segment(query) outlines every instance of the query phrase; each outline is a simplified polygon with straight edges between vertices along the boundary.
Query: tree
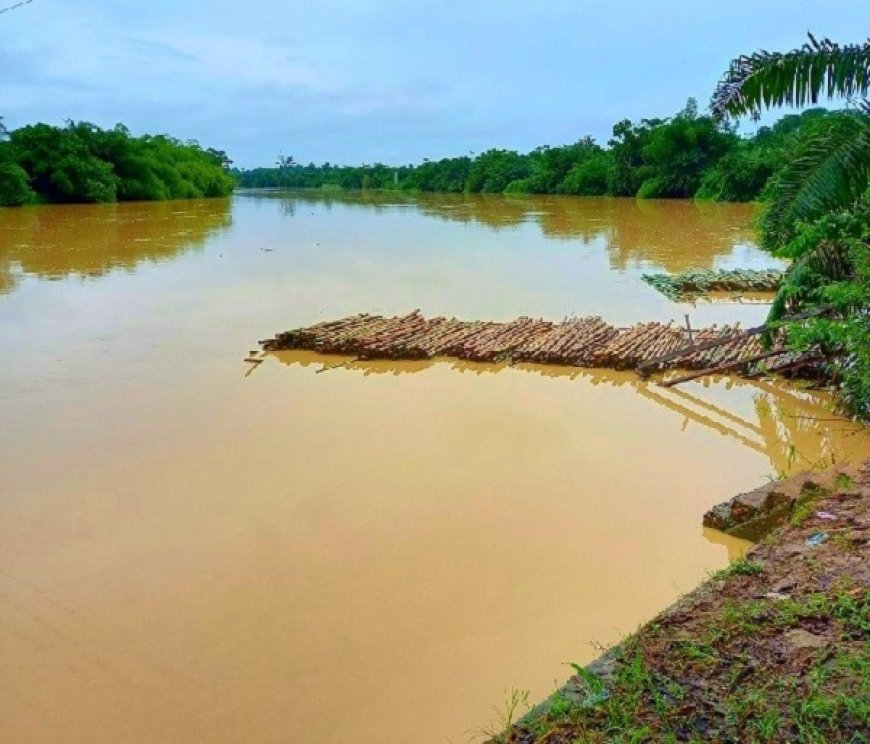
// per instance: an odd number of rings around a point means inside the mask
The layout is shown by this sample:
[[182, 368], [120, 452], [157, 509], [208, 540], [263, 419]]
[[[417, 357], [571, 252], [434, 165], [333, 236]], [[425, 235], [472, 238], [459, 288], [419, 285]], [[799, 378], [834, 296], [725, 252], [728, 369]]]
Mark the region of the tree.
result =
[[638, 125], [633, 124], [630, 120], [626, 119], [615, 124], [612, 130], [613, 136], [608, 142], [612, 159], [612, 166], [608, 182], [608, 189], [611, 194], [618, 196], [635, 196], [647, 175], [643, 159], [643, 149], [649, 140], [652, 131], [664, 122], [657, 119], [642, 119]]
[[797, 49], [784, 53], [760, 51], [748, 56], [741, 56], [733, 60], [714, 92], [710, 108], [716, 117], [750, 115], [757, 118], [763, 109], [775, 106], [800, 107], [817, 104], [822, 93], [828, 98], [866, 96], [870, 85], [870, 38], [862, 44], [841, 46], [825, 38], [820, 43], [809, 33], [809, 42]]
[[[779, 174], [775, 185], [770, 188], [771, 204], [762, 223], [762, 240], [770, 250], [785, 245], [795, 234], [799, 223], [817, 219], [830, 210], [847, 206], [865, 191], [870, 170], [870, 105], [865, 99], [859, 105], [855, 116], [844, 116], [820, 122], [804, 137], [798, 154]], [[773, 106], [801, 106], [818, 103], [820, 96], [853, 98], [867, 95], [870, 88], [870, 42], [841, 46], [825, 39], [820, 42], [809, 34], [809, 42], [797, 49], [784, 53], [761, 51], [734, 59], [713, 94], [711, 109], [715, 118], [750, 116], [757, 118], [763, 109]]]
[[469, 170], [465, 185], [465, 191], [473, 193], [502, 193], [512, 182], [528, 178], [531, 174], [531, 166], [528, 158], [514, 151], [494, 149], [490, 149], [477, 157], [473, 162]]
[[709, 168], [735, 145], [737, 139], [734, 133], [708, 116], [699, 116], [695, 99], [690, 98], [683, 110], [671, 119], [650, 130], [640, 151], [645, 168], [645, 176], [636, 193], [640, 197], [688, 198], [694, 196], [700, 186], [703, 174]]
[[[865, 98], [853, 111], [812, 120], [800, 137], [793, 157], [774, 177], [765, 189], [770, 201], [760, 221], [762, 244], [775, 254], [793, 261], [769, 314], [768, 321], [781, 320], [787, 312], [811, 308], [825, 308], [826, 316], [788, 324], [788, 340], [797, 349], [819, 348], [824, 354], [833, 377], [842, 381], [845, 402], [855, 415], [870, 419], [870, 198], [867, 181], [870, 174], [870, 105]], [[870, 87], [870, 43], [841, 46], [826, 39], [819, 42], [810, 34], [808, 44], [786, 53], [760, 52], [734, 60], [714, 92], [711, 108], [716, 117], [758, 116], [763, 108], [782, 105], [800, 106], [817, 103], [820, 95], [845, 97], [866, 96]]]
[[120, 124], [107, 131], [89, 123], [68, 121], [64, 128], [39, 123], [9, 132], [8, 141], [0, 140], [0, 204], [15, 205], [36, 201], [59, 202], [111, 202], [119, 200], [151, 200], [227, 196], [232, 190], [235, 179], [225, 170], [230, 160], [220, 151], [202, 149], [197, 142], [181, 142], [166, 135], [133, 137], [127, 128]]

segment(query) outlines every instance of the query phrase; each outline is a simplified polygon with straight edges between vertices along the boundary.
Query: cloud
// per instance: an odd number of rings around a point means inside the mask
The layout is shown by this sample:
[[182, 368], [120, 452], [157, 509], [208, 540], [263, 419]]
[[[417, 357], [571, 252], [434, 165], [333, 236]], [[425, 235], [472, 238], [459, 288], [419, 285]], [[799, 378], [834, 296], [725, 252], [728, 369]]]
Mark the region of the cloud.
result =
[[[332, 92], [340, 85], [338, 76], [305, 56], [302, 52], [290, 46], [270, 44], [258, 39], [227, 35], [186, 33], [171, 31], [140, 39], [140, 43], [167, 50], [172, 56], [188, 64], [188, 73], [191, 77], [210, 80], [223, 86], [244, 86], [252, 88], [303, 88], [315, 91]], [[172, 67], [177, 71], [183, 64]]]
[[[694, 0], [623, 0], [611, 3], [571, 0], [529, 3], [518, 0], [420, 0], [411, 4], [402, 0], [320, 0], [315, 4], [293, 0], [184, 0], [77, 0], [39, 0], [0, 19], [4, 40], [0, 58], [0, 112], [12, 127], [39, 120], [86, 119], [107, 127], [121, 120], [135, 132], [167, 132], [225, 149], [243, 166], [271, 163], [279, 149], [306, 161], [359, 162], [377, 160], [402, 163], [499, 147], [522, 149], [571, 141], [587, 134], [606, 141], [614, 120], [672, 115], [693, 95], [703, 103], [732, 55], [762, 47], [787, 48], [801, 43], [818, 15], [813, 0], [734, 0], [726, 4], [699, 4]], [[846, 41], [854, 40], [854, 29], [866, 25], [867, 14], [857, 2], [826, 21], [825, 34]]]

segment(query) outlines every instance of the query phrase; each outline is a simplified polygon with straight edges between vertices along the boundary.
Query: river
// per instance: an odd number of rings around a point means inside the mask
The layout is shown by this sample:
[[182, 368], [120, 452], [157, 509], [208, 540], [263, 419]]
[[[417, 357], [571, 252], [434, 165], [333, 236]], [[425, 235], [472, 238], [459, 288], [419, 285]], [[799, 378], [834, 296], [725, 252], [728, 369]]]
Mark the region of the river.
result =
[[0, 709], [0, 742], [120, 742], [457, 743], [472, 740], [513, 686], [542, 699], [570, 674], [567, 662], [585, 663], [745, 549], [746, 544], [700, 527], [706, 508], [777, 475], [870, 453], [868, 436], [831, 412], [827, 395], [772, 381], [705, 380], [666, 390], [627, 373], [527, 366], [502, 367], [451, 362], [358, 363], [317, 373], [337, 361], [308, 353], [277, 353], [256, 367], [242, 361], [260, 340], [288, 328], [361, 311], [500, 319], [599, 314], [613, 323], [691, 318], [693, 324], [762, 321], [767, 306], [748, 302], [673, 304], [639, 279], [642, 272], [773, 264], [753, 243], [751, 206], [603, 199], [268, 193], [239, 193], [230, 200], [0, 209]]

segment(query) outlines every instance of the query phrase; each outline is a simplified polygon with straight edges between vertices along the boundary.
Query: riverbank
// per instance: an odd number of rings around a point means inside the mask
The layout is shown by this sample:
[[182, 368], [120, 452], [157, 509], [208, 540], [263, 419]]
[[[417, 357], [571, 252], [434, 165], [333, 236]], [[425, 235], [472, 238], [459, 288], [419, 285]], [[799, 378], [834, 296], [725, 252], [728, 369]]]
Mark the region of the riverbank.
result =
[[[794, 478], [783, 488], [769, 490], [789, 494], [784, 523], [741, 559], [714, 576], [588, 667], [580, 669], [562, 688], [495, 741], [522, 744], [567, 744], [571, 742], [700, 741], [737, 742], [864, 742], [870, 725], [870, 565], [866, 559], [870, 528], [870, 463], [869, 459], [860, 466], [832, 468], [823, 474]], [[775, 499], [769, 500], [772, 511], [782, 507]]]

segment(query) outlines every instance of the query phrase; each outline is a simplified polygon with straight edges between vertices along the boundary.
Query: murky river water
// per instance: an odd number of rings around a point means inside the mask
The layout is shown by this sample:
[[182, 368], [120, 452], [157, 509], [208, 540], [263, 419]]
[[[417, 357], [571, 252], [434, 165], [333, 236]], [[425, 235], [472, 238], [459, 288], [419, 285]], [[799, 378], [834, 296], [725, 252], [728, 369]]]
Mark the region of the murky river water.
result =
[[239, 194], [233, 201], [0, 209], [0, 742], [416, 742], [463, 742], [488, 722], [505, 689], [516, 685], [540, 699], [569, 674], [565, 662], [586, 662], [745, 547], [699, 525], [704, 509], [775, 474], [869, 451], [868, 437], [829, 412], [826, 397], [767, 382], [709, 381], [666, 390], [627, 374], [534, 367], [501, 368], [450, 363], [359, 363], [317, 374], [336, 360], [305, 353], [272, 355], [255, 370], [241, 361], [259, 340], [292, 326], [354, 312], [422, 312], [494, 319], [599, 314], [614, 322], [691, 317], [694, 323], [762, 320], [766, 308], [751, 304], [673, 305], [639, 280], [642, 271], [769, 264], [752, 243], [748, 207], [612, 200]]

